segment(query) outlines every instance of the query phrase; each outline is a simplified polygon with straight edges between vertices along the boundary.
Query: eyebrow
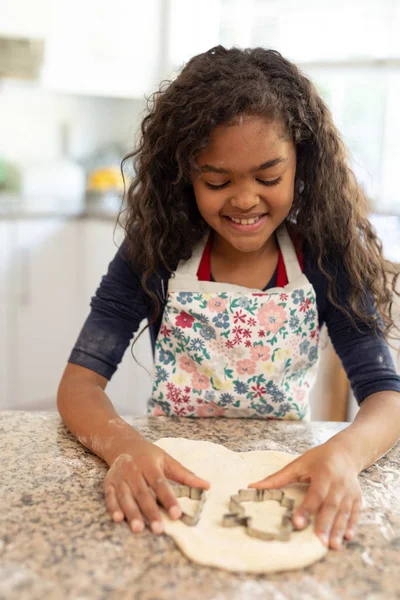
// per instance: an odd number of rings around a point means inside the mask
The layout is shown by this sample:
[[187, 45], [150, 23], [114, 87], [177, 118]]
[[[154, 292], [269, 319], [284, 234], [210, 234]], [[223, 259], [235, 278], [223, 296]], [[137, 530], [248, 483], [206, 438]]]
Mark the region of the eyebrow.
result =
[[[267, 161], [258, 166], [256, 166], [251, 169], [251, 172], [255, 172], [266, 169], [271, 168], [281, 163], [287, 162], [288, 159], [283, 157], [277, 157], [277, 158]], [[231, 174], [232, 172], [230, 169], [219, 168], [212, 165], [206, 164], [200, 168], [201, 172], [211, 172], [218, 173]]]

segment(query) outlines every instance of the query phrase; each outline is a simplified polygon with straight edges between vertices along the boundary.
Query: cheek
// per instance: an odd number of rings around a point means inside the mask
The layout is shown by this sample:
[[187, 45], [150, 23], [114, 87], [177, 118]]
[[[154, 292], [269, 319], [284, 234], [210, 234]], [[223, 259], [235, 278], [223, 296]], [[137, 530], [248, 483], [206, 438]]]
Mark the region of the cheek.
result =
[[286, 185], [282, 183], [279, 190], [277, 188], [275, 193], [269, 193], [266, 197], [266, 201], [271, 208], [277, 210], [285, 210], [290, 209], [293, 203], [294, 197], [294, 188], [292, 183], [286, 184]]
[[218, 215], [223, 206], [224, 202], [219, 199], [215, 193], [215, 195], [203, 189], [197, 189], [194, 185], [194, 191], [197, 205], [199, 210], [203, 217], [208, 216]]

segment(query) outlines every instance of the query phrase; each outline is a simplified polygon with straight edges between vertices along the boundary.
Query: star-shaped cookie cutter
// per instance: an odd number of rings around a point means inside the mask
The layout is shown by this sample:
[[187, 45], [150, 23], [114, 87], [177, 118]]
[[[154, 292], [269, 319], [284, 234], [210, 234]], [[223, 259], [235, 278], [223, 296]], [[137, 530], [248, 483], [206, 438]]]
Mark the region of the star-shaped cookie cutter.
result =
[[184, 485], [173, 485], [172, 489], [176, 497], [179, 498], [186, 497], [195, 500], [200, 501], [193, 516], [183, 511], [180, 518], [186, 525], [193, 526], [197, 525], [206, 499], [205, 489], [191, 487]]
[[[233, 512], [223, 515], [222, 525], [225, 527], [231, 527], [244, 526], [246, 531], [247, 535], [263, 540], [270, 541], [290, 541], [293, 528], [292, 520], [294, 504], [294, 499], [288, 497], [282, 490], [276, 489], [272, 490], [250, 489], [240, 489], [237, 495], [231, 496], [230, 500], [229, 509]], [[256, 502], [260, 502], [266, 500], [273, 500], [278, 502], [281, 506], [287, 508], [282, 518], [279, 530], [277, 533], [262, 530], [252, 527], [252, 518], [245, 515], [245, 510], [241, 503], [251, 501]]]

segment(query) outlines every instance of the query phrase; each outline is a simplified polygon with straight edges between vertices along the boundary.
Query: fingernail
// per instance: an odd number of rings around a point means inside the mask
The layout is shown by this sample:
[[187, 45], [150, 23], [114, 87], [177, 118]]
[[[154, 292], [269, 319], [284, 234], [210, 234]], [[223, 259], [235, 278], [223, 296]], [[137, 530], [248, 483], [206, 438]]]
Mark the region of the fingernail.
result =
[[175, 505], [169, 509], [169, 516], [173, 519], [178, 519], [181, 515], [182, 513], [181, 508]]
[[332, 543], [335, 549], [341, 549], [342, 545], [342, 541], [341, 538], [337, 537], [335, 537], [334, 539], [333, 537]]
[[119, 521], [124, 518], [122, 517], [124, 516], [122, 512], [120, 511], [115, 511], [112, 516], [113, 520], [115, 521]]
[[143, 529], [143, 524], [140, 520], [136, 519], [133, 519], [131, 522], [131, 528], [133, 532], [141, 532]]
[[161, 534], [163, 531], [163, 525], [161, 522], [157, 521], [153, 521], [151, 524], [151, 528], [153, 533], [157, 534]]
[[309, 521], [309, 513], [305, 511], [295, 516], [294, 521], [296, 526], [301, 527], [303, 527], [307, 525]]
[[350, 529], [346, 531], [346, 536], [349, 540], [350, 539], [354, 537], [354, 533], [355, 533], [354, 529]]
[[304, 526], [306, 522], [305, 518], [302, 516], [297, 516], [295, 520], [297, 526], [300, 527], [304, 527]]

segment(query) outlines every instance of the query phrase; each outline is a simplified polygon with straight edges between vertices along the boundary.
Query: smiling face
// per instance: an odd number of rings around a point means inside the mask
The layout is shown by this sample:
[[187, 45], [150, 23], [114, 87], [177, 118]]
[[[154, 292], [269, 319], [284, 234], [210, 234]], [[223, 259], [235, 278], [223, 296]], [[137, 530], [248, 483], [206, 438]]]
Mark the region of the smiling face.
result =
[[200, 213], [209, 226], [214, 230], [216, 239], [228, 249], [233, 248], [242, 252], [256, 252], [262, 249], [277, 228], [289, 214], [293, 202], [296, 165], [296, 155], [294, 143], [283, 136], [283, 128], [278, 122], [271, 123], [262, 117], [254, 116], [242, 116], [234, 124], [217, 126], [211, 133], [208, 144], [197, 157], [196, 161], [201, 173], [192, 172], [193, 188]]

